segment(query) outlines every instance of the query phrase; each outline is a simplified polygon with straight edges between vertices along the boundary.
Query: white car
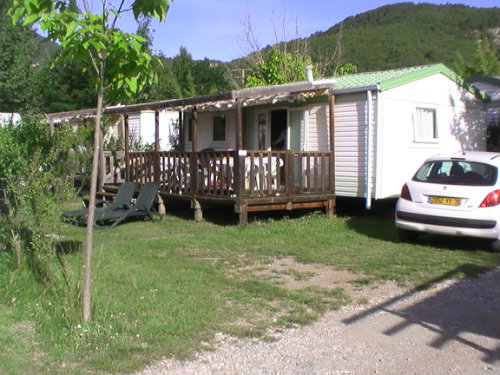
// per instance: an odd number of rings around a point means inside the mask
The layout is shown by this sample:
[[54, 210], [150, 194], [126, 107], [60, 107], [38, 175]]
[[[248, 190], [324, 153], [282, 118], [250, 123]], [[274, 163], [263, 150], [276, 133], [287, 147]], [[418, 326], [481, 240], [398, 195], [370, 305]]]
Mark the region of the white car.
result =
[[413, 178], [402, 187], [401, 195], [396, 206], [395, 222], [401, 240], [413, 242], [417, 239], [418, 234], [423, 232], [447, 235], [477, 237], [491, 240], [493, 249], [500, 250], [500, 180], [499, 176], [500, 162], [500, 153], [471, 151], [458, 153], [446, 156], [442, 155], [432, 157], [426, 160], [416, 173]]

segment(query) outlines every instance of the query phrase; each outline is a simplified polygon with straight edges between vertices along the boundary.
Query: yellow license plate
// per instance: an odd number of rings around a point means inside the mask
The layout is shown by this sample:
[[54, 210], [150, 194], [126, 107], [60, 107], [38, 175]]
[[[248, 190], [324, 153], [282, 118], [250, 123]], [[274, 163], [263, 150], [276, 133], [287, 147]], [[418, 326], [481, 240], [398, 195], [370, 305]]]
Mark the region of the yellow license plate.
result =
[[448, 205], [453, 206], [460, 206], [461, 202], [461, 199], [459, 198], [442, 197], [436, 196], [433, 196], [429, 197], [429, 203], [432, 204]]

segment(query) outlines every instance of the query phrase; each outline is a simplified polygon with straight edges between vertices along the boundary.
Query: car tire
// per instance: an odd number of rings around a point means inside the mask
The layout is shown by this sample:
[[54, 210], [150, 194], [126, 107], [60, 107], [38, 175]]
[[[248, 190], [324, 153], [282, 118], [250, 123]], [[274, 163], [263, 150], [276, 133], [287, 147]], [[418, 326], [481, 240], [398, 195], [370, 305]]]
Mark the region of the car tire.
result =
[[498, 240], [493, 240], [490, 245], [491, 249], [496, 252], [500, 252], [500, 239], [496, 239]]
[[403, 229], [398, 228], [398, 235], [401, 242], [411, 243], [415, 243], [417, 240], [418, 236], [418, 232], [409, 230]]

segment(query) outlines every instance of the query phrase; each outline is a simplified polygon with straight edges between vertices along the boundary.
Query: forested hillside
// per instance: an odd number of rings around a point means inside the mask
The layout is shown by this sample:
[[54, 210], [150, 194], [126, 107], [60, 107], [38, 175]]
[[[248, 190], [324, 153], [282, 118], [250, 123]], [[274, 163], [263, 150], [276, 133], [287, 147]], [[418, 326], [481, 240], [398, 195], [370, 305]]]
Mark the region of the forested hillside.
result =
[[454, 66], [459, 55], [465, 58], [476, 53], [478, 39], [488, 37], [497, 53], [500, 53], [500, 8], [475, 8], [459, 5], [414, 4], [409, 2], [385, 6], [345, 19], [342, 24], [337, 24], [325, 32], [317, 33], [308, 38], [312, 60], [316, 61], [334, 50], [340, 33], [344, 60], [357, 66], [359, 71], [380, 70], [408, 66], [442, 62], [450, 67]]

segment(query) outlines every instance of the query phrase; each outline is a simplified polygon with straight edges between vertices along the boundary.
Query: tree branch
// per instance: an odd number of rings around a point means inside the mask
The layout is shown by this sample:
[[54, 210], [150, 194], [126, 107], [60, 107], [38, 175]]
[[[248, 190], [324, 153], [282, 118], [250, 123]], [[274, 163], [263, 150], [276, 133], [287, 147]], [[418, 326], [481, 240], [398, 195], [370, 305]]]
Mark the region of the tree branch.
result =
[[[117, 13], [120, 14], [121, 14], [123, 10], [122, 9], [124, 5], [124, 1], [126, 0], [121, 0], [121, 2], [117, 10]], [[115, 17], [111, 26], [111, 29], [114, 30], [116, 25], [116, 23], [118, 19], [118, 15], [115, 14]]]
[[99, 69], [96, 61], [95, 58], [92, 53], [91, 50], [88, 50], [89, 57], [92, 65], [97, 75], [99, 75]]

